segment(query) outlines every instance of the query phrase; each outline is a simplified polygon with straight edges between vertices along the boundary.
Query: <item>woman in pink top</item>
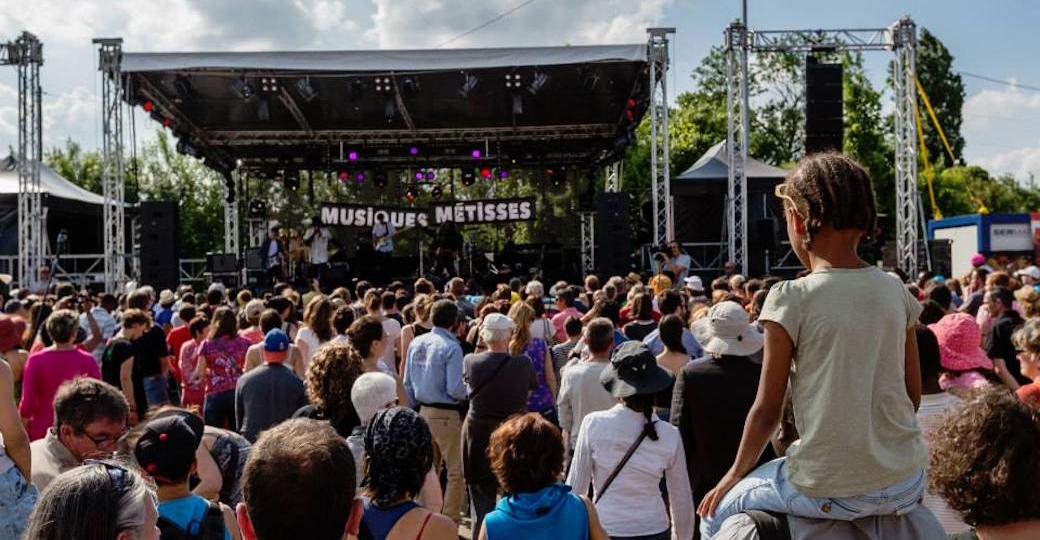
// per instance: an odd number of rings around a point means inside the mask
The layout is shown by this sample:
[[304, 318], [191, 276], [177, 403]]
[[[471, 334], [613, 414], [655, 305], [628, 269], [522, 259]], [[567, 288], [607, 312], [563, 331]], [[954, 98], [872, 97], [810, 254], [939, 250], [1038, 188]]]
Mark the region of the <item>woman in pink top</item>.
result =
[[231, 308], [221, 307], [214, 312], [208, 338], [202, 345], [198, 353], [198, 364], [196, 368], [196, 376], [205, 379], [205, 393], [204, 418], [208, 425], [222, 428], [235, 429], [235, 403], [234, 394], [237, 381], [242, 372], [246, 353], [250, 345], [249, 341], [237, 335], [237, 318]]
[[198, 361], [202, 346], [205, 342], [205, 337], [210, 321], [203, 315], [198, 315], [187, 324], [191, 338], [181, 346], [178, 361], [178, 365], [183, 375], [181, 402], [182, 406], [186, 408], [197, 407], [199, 411], [203, 410], [205, 399], [205, 381], [197, 372]]
[[54, 422], [53, 399], [58, 387], [64, 382], [79, 376], [87, 376], [100, 379], [101, 375], [99, 368], [92, 355], [77, 349], [74, 343], [78, 326], [78, 318], [76, 313], [70, 310], [57, 310], [48, 317], [45, 323], [48, 334], [54, 341], [53, 345], [29, 356], [23, 373], [22, 384], [22, 394], [19, 411], [31, 441], [43, 438]]

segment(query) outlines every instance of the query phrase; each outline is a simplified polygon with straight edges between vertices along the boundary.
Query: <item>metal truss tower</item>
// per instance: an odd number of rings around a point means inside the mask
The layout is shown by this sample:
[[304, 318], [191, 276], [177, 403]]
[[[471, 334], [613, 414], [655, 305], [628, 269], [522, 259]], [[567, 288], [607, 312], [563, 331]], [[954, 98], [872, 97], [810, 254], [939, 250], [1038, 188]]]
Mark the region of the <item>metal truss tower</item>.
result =
[[595, 243], [594, 239], [595, 221], [595, 212], [589, 211], [581, 211], [579, 215], [580, 220], [581, 258], [582, 276], [592, 274], [595, 270]]
[[623, 168], [622, 161], [619, 159], [605, 167], [605, 179], [604, 192], [616, 192], [620, 191], [622, 180], [622, 174]]
[[237, 257], [241, 255], [239, 247], [240, 243], [239, 228], [239, 207], [237, 193], [241, 184], [240, 177], [242, 173], [235, 171], [229, 173], [231, 178], [230, 182], [225, 182], [224, 187], [224, 231], [225, 241], [224, 250], [225, 254], [233, 254]]
[[650, 95], [649, 111], [651, 120], [651, 131], [650, 136], [651, 150], [652, 211], [654, 216], [653, 229], [653, 241], [659, 245], [674, 239], [674, 230], [670, 199], [670, 168], [668, 131], [669, 123], [667, 84], [667, 77], [670, 61], [668, 36], [675, 33], [675, 28], [648, 28], [648, 71]]
[[18, 71], [18, 152], [17, 156], [18, 180], [18, 261], [16, 278], [20, 286], [26, 286], [35, 278], [37, 268], [45, 261], [46, 245], [43, 210], [41, 200], [40, 177], [40, 166], [42, 159], [42, 120], [40, 68], [43, 62], [42, 44], [35, 35], [24, 31], [16, 40], [0, 45], [0, 65], [14, 65]]
[[99, 47], [99, 69], [102, 73], [101, 81], [102, 115], [102, 150], [103, 240], [104, 270], [106, 291], [113, 292], [126, 282], [125, 258], [126, 254], [124, 209], [125, 191], [123, 152], [123, 89], [121, 68], [122, 38], [93, 39]]
[[894, 83], [896, 191], [896, 245], [898, 267], [911, 275], [916, 275], [918, 264], [917, 150], [915, 145], [916, 127], [916, 25], [908, 16], [886, 28], [821, 30], [750, 31], [740, 22], [732, 23], [725, 32], [728, 83], [727, 100], [727, 144], [730, 161], [728, 212], [728, 235], [730, 259], [746, 272], [747, 228], [745, 200], [747, 185], [745, 173], [748, 143], [748, 57], [750, 53], [808, 53], [815, 50], [838, 51], [892, 51], [895, 56]]

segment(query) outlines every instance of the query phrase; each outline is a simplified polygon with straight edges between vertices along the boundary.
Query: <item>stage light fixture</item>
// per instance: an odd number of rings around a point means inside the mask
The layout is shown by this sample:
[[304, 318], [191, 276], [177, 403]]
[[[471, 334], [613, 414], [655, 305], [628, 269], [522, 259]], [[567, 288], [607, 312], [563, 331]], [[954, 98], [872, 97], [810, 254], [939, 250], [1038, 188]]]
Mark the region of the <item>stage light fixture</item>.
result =
[[463, 185], [468, 187], [474, 185], [476, 178], [476, 173], [472, 170], [464, 170], [462, 173], [462, 178], [461, 180]]
[[480, 80], [474, 75], [463, 72], [463, 83], [459, 90], [459, 94], [464, 98], [468, 98], [470, 94], [475, 88]]
[[380, 189], [384, 188], [387, 184], [387, 176], [385, 172], [381, 171], [376, 171], [374, 175], [374, 180], [373, 182], [376, 187]]
[[492, 173], [491, 169], [487, 167], [484, 167], [480, 169], [480, 174], [483, 178], [487, 179], [491, 179]]
[[505, 88], [511, 90], [519, 90], [522, 86], [521, 77], [518, 71], [513, 71], [505, 74]]
[[162, 124], [164, 128], [168, 128], [172, 125], [172, 121], [169, 117], [164, 117], [162, 121]]
[[150, 100], [146, 100], [143, 104], [142, 106], [145, 112], [152, 112], [154, 108], [154, 103]]
[[536, 96], [545, 86], [550, 81], [550, 76], [544, 72], [540, 71], [536, 71], [529, 86], [528, 86], [527, 90], [532, 96]]
[[424, 175], [422, 171], [421, 170], [417, 170], [414, 174], [415, 180], [418, 181], [422, 181], [424, 177]]
[[512, 98], [512, 105], [511, 109], [514, 116], [523, 114], [523, 104], [522, 95], [519, 93], [513, 93]]
[[355, 181], [358, 183], [363, 183], [365, 180], [365, 176], [364, 172], [358, 172], [355, 176]]
[[303, 101], [308, 102], [312, 101], [319, 94], [313, 87], [310, 82], [309, 77], [306, 77], [296, 80], [296, 89]]
[[351, 161], [357, 161], [359, 157], [358, 151], [352, 150], [348, 152], [348, 160]]
[[364, 90], [364, 83], [359, 79], [351, 79], [347, 86], [348, 96], [351, 101], [356, 101], [360, 100], [363, 96]]
[[482, 153], [480, 149], [473, 149], [471, 152], [471, 157], [474, 159], [480, 159], [482, 155]]
[[405, 192], [405, 198], [410, 202], [414, 202], [418, 198], [418, 194], [415, 188], [409, 187]]
[[376, 77], [374, 80], [374, 89], [377, 94], [389, 94], [393, 92], [392, 80], [388, 77]]
[[434, 186], [431, 192], [431, 198], [434, 200], [440, 200], [443, 196], [443, 190], [439, 184]]
[[420, 85], [417, 77], [413, 76], [407, 76], [402, 79], [401, 87], [404, 93], [413, 94], [419, 92], [420, 88]]
[[340, 171], [338, 174], [338, 179], [339, 181], [344, 183], [348, 181], [350, 177], [350, 176], [348, 171]]
[[284, 171], [284, 187], [291, 191], [296, 191], [300, 186], [300, 181], [299, 172], [296, 170], [289, 169]]
[[174, 79], [172, 85], [180, 101], [183, 101], [191, 98], [194, 93], [191, 83], [187, 76], [183, 75], [177, 75]]
[[279, 83], [277, 79], [273, 77], [262, 77], [261, 79], [260, 88], [262, 93], [271, 94], [276, 94], [279, 90]]
[[262, 218], [266, 216], [267, 209], [265, 200], [254, 199], [249, 202], [248, 207], [248, 211], [249, 217], [256, 218]]
[[257, 110], [257, 117], [259, 121], [265, 122], [270, 120], [270, 103], [268, 97], [262, 97], [259, 102]]
[[232, 80], [231, 85], [233, 90], [241, 99], [246, 100], [250, 99], [255, 94], [255, 90], [246, 78], [243, 76]]
[[510, 174], [508, 170], [506, 169], [500, 169], [499, 174], [500, 175], [498, 175], [500, 179], [504, 179], [509, 178]]
[[194, 158], [199, 158], [201, 154], [200, 150], [189, 142], [185, 140], [179, 140], [176, 145], [176, 151], [181, 154], [190, 156]]
[[397, 106], [394, 97], [388, 96], [385, 103], [384, 108], [384, 117], [387, 123], [387, 124], [391, 124], [395, 119], [397, 115]]
[[413, 156], [415, 156], [419, 154], [419, 148], [415, 146], [413, 146], [409, 148], [409, 154]]
[[425, 180], [430, 181], [432, 181], [436, 179], [436, 171], [432, 169], [427, 169], [425, 172]]

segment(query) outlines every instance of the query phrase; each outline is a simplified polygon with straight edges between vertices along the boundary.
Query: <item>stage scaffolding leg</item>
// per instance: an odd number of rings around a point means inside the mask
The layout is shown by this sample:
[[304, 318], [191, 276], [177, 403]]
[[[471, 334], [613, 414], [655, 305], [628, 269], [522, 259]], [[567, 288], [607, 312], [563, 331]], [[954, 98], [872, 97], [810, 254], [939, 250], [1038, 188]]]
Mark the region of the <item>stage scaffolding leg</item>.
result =
[[583, 275], [588, 275], [594, 273], [595, 269], [595, 245], [594, 230], [595, 212], [584, 211], [579, 213], [580, 221], [581, 251], [581, 263]]
[[621, 188], [622, 178], [622, 172], [623, 168], [621, 159], [612, 163], [605, 168], [605, 183], [604, 192], [619, 192]]
[[42, 43], [32, 33], [24, 32], [15, 41], [4, 43], [0, 49], [0, 65], [15, 65], [18, 73], [18, 151], [17, 155], [18, 185], [18, 263], [13, 272], [20, 286], [26, 286], [35, 278], [37, 269], [44, 262], [45, 250], [45, 231], [40, 189], [40, 165], [42, 158], [42, 127], [41, 88], [39, 70], [43, 62]]
[[224, 183], [224, 252], [227, 254], [233, 254], [237, 257], [240, 256], [238, 198], [236, 193], [240, 184], [240, 173], [236, 172], [230, 172], [232, 180], [231, 183]]
[[748, 52], [747, 29], [742, 23], [734, 22], [726, 29], [727, 83], [727, 157], [729, 162], [728, 183], [727, 231], [729, 260], [735, 263], [743, 274], [747, 274], [747, 210], [746, 206], [747, 184], [745, 171], [747, 159], [748, 134]]
[[125, 261], [125, 226], [124, 211], [125, 191], [123, 152], [123, 106], [122, 93], [121, 52], [122, 38], [92, 40], [99, 46], [99, 69], [102, 73], [102, 162], [103, 226], [105, 290], [113, 293], [126, 282]]
[[669, 34], [675, 34], [675, 28], [648, 28], [648, 71], [650, 94], [649, 110], [651, 121], [651, 164], [653, 227], [654, 242], [659, 245], [674, 239], [673, 224], [669, 210], [670, 188], [670, 168], [668, 131], [669, 127], [667, 85], [667, 75], [669, 67]]
[[896, 265], [913, 278], [918, 270], [917, 162], [916, 137], [916, 86], [916, 25], [907, 17], [893, 24], [892, 31], [895, 66], [892, 78], [894, 83], [895, 118], [896, 232]]

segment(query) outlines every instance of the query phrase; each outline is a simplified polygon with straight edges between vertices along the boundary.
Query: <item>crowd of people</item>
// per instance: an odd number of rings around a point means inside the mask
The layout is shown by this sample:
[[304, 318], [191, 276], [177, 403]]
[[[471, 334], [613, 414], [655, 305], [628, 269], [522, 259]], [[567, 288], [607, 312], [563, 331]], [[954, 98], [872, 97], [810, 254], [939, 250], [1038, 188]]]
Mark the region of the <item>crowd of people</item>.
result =
[[913, 281], [861, 261], [856, 246], [877, 220], [871, 179], [859, 165], [838, 153], [806, 158], [776, 191], [784, 205], [792, 247], [807, 270], [796, 279], [745, 279], [731, 266], [709, 283], [691, 272], [678, 247], [658, 271], [550, 284], [517, 278], [492, 286], [466, 280], [392, 282], [381, 288], [363, 279], [350, 288], [297, 290], [285, 283], [259, 293], [214, 284], [202, 291], [130, 285], [122, 294], [86, 295], [63, 283], [42, 294], [13, 290], [0, 321], [0, 539], [148, 540], [153, 539], [455, 539], [467, 528], [474, 539], [585, 538], [595, 539], [952, 538], [1040, 538], [1040, 268], [1000, 268], [980, 257], [963, 280], [925, 274]]

